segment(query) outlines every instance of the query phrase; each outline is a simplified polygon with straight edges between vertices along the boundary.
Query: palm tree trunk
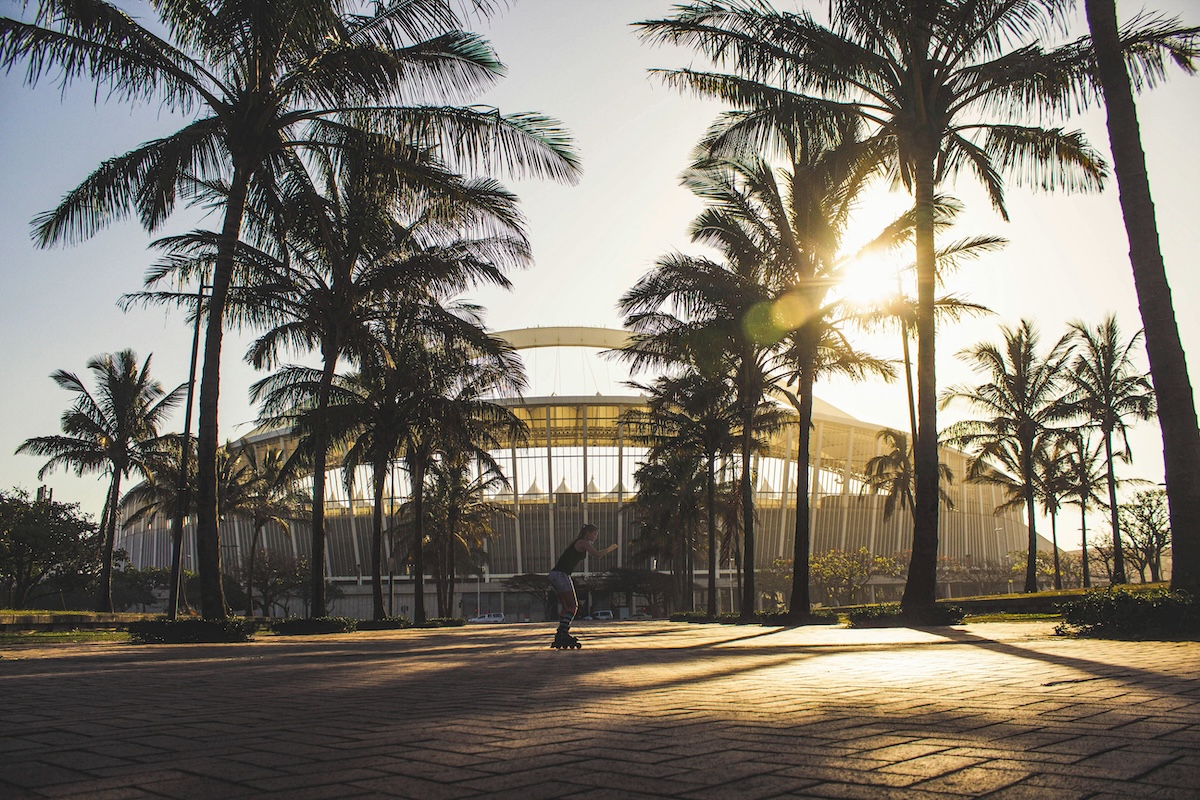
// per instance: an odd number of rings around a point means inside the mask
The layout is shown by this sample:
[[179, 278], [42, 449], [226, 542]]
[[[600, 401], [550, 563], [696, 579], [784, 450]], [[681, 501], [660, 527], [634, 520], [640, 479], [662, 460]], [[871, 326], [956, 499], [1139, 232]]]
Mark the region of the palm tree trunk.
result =
[[1091, 588], [1091, 582], [1089, 562], [1090, 561], [1087, 542], [1086, 527], [1086, 503], [1081, 503], [1081, 528], [1082, 562], [1083, 588]]
[[325, 517], [325, 489], [328, 443], [327, 413], [332, 385], [337, 365], [339, 349], [336, 342], [327, 341], [322, 344], [323, 366], [317, 401], [317, 411], [312, 430], [313, 482], [310, 551], [310, 593], [312, 598], [310, 617], [324, 617], [327, 613], [325, 591], [325, 560], [326, 538], [324, 525]]
[[117, 504], [122, 471], [115, 467], [113, 477], [110, 487], [108, 505], [109, 509], [104, 525], [100, 575], [97, 598], [97, 611], [101, 613], [113, 613], [112, 588], [112, 575], [117, 514]]
[[1085, 0], [1086, 12], [1095, 47], [1098, 73], [1105, 100], [1108, 130], [1124, 221], [1130, 245], [1130, 259], [1142, 317], [1163, 442], [1165, 476], [1173, 540], [1172, 588], [1200, 592], [1200, 440], [1195, 402], [1162, 257], [1135, 104], [1118, 37], [1115, 0]]
[[[1025, 502], [1027, 514], [1028, 538], [1026, 571], [1024, 591], [1028, 593], [1034, 593], [1038, 591], [1036, 562], [1037, 548], [1037, 538], [1036, 531], [1034, 498], [1031, 478], [1025, 476]], [[1027, 469], [1026, 476], [1030, 475]]]
[[233, 274], [234, 259], [248, 192], [251, 170], [239, 164], [235, 164], [214, 266], [212, 291], [209, 301], [199, 399], [197, 471], [197, 558], [200, 575], [201, 611], [203, 619], [224, 619], [228, 614], [223, 588], [217, 501], [217, 452], [219, 444], [218, 411], [220, 362], [223, 339], [224, 311]]
[[426, 622], [424, 590], [424, 521], [423, 498], [424, 468], [419, 456], [411, 471], [414, 515], [414, 540], [412, 546], [412, 565], [414, 581], [414, 595], [413, 624], [420, 625]]
[[932, 608], [936, 601], [939, 499], [939, 467], [937, 449], [937, 391], [935, 361], [935, 286], [934, 195], [934, 143], [927, 142], [918, 147], [915, 168], [915, 233], [917, 278], [918, 430], [913, 446], [915, 483], [913, 548], [902, 603], [903, 610], [910, 611]]
[[1119, 517], [1116, 493], [1116, 481], [1113, 463], [1112, 438], [1111, 432], [1106, 430], [1104, 436], [1107, 467], [1107, 478], [1109, 498], [1110, 520], [1113, 538], [1113, 571], [1111, 583], [1115, 585], [1127, 583], [1123, 546], [1120, 534]]
[[754, 616], [756, 595], [755, 584], [755, 547], [753, 485], [753, 476], [751, 470], [751, 456], [752, 450], [754, 405], [748, 404], [748, 410], [743, 421], [743, 433], [741, 445], [742, 460], [740, 482], [740, 492], [742, 500], [743, 524], [743, 570], [744, 574], [742, 604], [739, 614], [743, 620], [749, 620]]
[[449, 537], [446, 570], [448, 577], [446, 593], [446, 612], [444, 616], [455, 616], [453, 599], [454, 599], [456, 579], [456, 557], [458, 541], [457, 534], [457, 521], [453, 509], [451, 509], [448, 521]]
[[707, 498], [708, 550], [708, 580], [707, 617], [715, 620], [717, 613], [717, 588], [716, 584], [717, 564], [716, 507], [715, 503], [716, 485], [716, 453], [710, 453], [707, 462], [707, 481], [706, 490]]
[[387, 615], [384, 605], [382, 588], [383, 500], [387, 467], [387, 461], [384, 459], [373, 464], [373, 499], [371, 553], [371, 577], [373, 612], [373, 619], [378, 620], [384, 619]]
[[1062, 585], [1059, 552], [1057, 544], [1057, 527], [1056, 520], [1057, 518], [1056, 511], [1051, 511], [1052, 536], [1053, 554], [1054, 584], [1055, 590], [1062, 590]]
[[810, 459], [809, 453], [813, 410], [812, 387], [814, 382], [811, 369], [802, 369], [798, 386], [800, 398], [797, 461], [796, 503], [792, 585], [789, 603], [789, 615], [795, 622], [808, 616], [811, 610], [810, 584], [810, 502], [808, 478]]
[[256, 551], [262, 528], [264, 523], [255, 520], [253, 529], [251, 545], [249, 550], [248, 559], [246, 587], [246, 610], [245, 614], [247, 618], [254, 616], [253, 611], [253, 579]]

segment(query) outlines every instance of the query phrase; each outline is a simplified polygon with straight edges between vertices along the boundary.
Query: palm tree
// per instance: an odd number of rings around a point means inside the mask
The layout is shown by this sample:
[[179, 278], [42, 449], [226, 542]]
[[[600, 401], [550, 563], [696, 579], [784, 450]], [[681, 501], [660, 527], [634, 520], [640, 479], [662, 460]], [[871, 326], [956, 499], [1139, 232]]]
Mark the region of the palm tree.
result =
[[1087, 513], [1089, 505], [1104, 506], [1106, 502], [1100, 493], [1106, 481], [1106, 477], [1101, 461], [1103, 442], [1093, 445], [1090, 439], [1089, 430], [1084, 427], [1064, 433], [1066, 448], [1065, 454], [1068, 477], [1065, 496], [1071, 504], [1079, 506], [1081, 515], [1081, 542], [1083, 557], [1083, 588], [1091, 588], [1091, 582], [1087, 538]]
[[868, 151], [859, 148], [855, 121], [827, 130], [800, 120], [783, 120], [775, 131], [786, 166], [778, 171], [760, 154], [723, 157], [731, 131], [735, 131], [742, 120], [738, 114], [726, 114], [712, 126], [698, 149], [703, 155], [685, 175], [685, 183], [710, 206], [694, 225], [694, 238], [762, 264], [763, 290], [772, 301], [751, 311], [744, 321], [763, 342], [781, 340], [780, 360], [798, 391], [789, 398], [799, 413], [799, 435], [793, 588], [788, 608], [798, 620], [809, 615], [808, 547], [809, 525], [808, 491], [809, 437], [812, 426], [812, 388], [818, 374], [839, 371], [859, 378], [870, 371], [890, 378], [894, 373], [890, 365], [855, 351], [838, 331], [834, 317], [841, 309], [825, 299], [837, 280], [842, 237], [848, 227], [858, 194], [879, 167]]
[[[1029, 126], [1025, 121], [1039, 112], [1064, 112], [1086, 93], [1090, 54], [1086, 41], [1046, 50], [1040, 39], [1065, 25], [1066, 2], [962, 2], [958, 0], [830, 0], [830, 26], [819, 25], [807, 12], [779, 13], [765, 0], [707, 0], [678, 7], [673, 18], [638, 23], [646, 40], [691, 46], [728, 73], [679, 68], [662, 72], [669, 84], [730, 103], [744, 115], [739, 132], [750, 150], [770, 138], [779, 118], [858, 118], [871, 127], [864, 143], [888, 161], [891, 173], [914, 194], [918, 313], [918, 430], [914, 449], [916, 474], [914, 547], [903, 603], [906, 608], [930, 607], [936, 599], [938, 492], [935, 349], [935, 270], [934, 201], [936, 185], [965, 169], [982, 181], [996, 210], [1006, 219], [1002, 175], [1011, 173], [1021, 182], [1045, 188], [1098, 189], [1106, 168], [1078, 132]], [[1139, 67], [1152, 62], [1159, 51], [1171, 47], [1176, 33], [1144, 24], [1129, 33], [1121, 53]]]
[[[496, 80], [504, 69], [487, 43], [473, 34], [462, 33], [454, 5], [446, 0], [410, 0], [379, 8], [377, 14], [364, 17], [350, 0], [282, 0], [273, 3], [160, 0], [152, 5], [165, 36], [160, 36], [104, 0], [47, 0], [40, 4], [33, 23], [0, 18], [0, 68], [28, 62], [27, 82], [34, 85], [43, 74], [55, 69], [65, 82], [84, 76], [129, 102], [157, 101], [192, 118], [181, 130], [105, 162], [53, 210], [36, 219], [36, 238], [42, 245], [88, 237], [108, 223], [133, 211], [148, 230], [154, 230], [170, 215], [179, 199], [209, 199], [216, 193], [224, 218], [216, 236], [199, 401], [198, 452], [198, 546], [203, 616], [214, 619], [226, 614], [222, 588], [216, 498], [217, 419], [220, 355], [235, 256], [247, 208], [268, 212], [279, 192], [280, 174], [293, 171], [305, 148], [356, 143], [356, 130], [376, 130], [403, 142], [417, 140], [437, 149], [449, 163], [516, 168], [532, 175], [571, 179], [578, 168], [564, 133], [552, 121], [533, 113], [504, 116], [487, 109], [431, 105], [400, 105], [400, 98], [464, 98]], [[477, 0], [469, 5], [483, 14], [495, 8], [491, 0]]]
[[1068, 492], [1071, 477], [1068, 450], [1061, 436], [1055, 438], [1048, 446], [1037, 451], [1035, 459], [1035, 494], [1051, 521], [1051, 539], [1053, 551], [1054, 587], [1057, 591], [1062, 589], [1062, 580], [1060, 554], [1057, 542], [1057, 515]]
[[491, 470], [499, 470], [488, 450], [508, 445], [524, 436], [524, 423], [508, 408], [488, 398], [519, 394], [525, 387], [523, 367], [516, 353], [502, 340], [484, 336], [447, 342], [414, 340], [407, 354], [405, 369], [410, 377], [409, 422], [404, 441], [404, 462], [411, 478], [414, 537], [411, 551], [415, 593], [413, 621], [418, 624], [425, 622], [424, 591], [424, 555], [426, 511], [424, 507], [426, 478], [441, 454], [468, 452]]
[[75, 374], [62, 370], [55, 371], [51, 376], [58, 385], [75, 395], [75, 401], [61, 417], [62, 435], [28, 438], [15, 452], [50, 458], [37, 474], [40, 479], [61, 465], [79, 475], [96, 472], [111, 475], [102, 518], [103, 548], [97, 611], [112, 612], [112, 565], [122, 478], [135, 473], [148, 474], [154, 457], [162, 445], [158, 431], [165, 417], [180, 401], [184, 387], [180, 386], [168, 393], [150, 374], [150, 355], [139, 367], [136, 354], [130, 349], [116, 353], [96, 356], [87, 363], [97, 385], [93, 394]]
[[[254, 594], [254, 575], [259, 539], [267, 523], [274, 523], [289, 534], [291, 521], [301, 518], [311, 501], [296, 486], [286, 458], [279, 449], [270, 449], [260, 453], [244, 442], [239, 448], [227, 443], [218, 459], [218, 505], [222, 518], [229, 516], [242, 517], [251, 521], [252, 531], [249, 549], [246, 555], [246, 617], [253, 616]], [[228, 467], [221, 468], [222, 461], [228, 461]]]
[[685, 610], [692, 610], [694, 594], [693, 554], [696, 548], [696, 536], [705, 515], [705, 495], [706, 473], [703, 455], [693, 447], [668, 448], [656, 448], [635, 468], [634, 477], [638, 490], [634, 505], [635, 520], [639, 533], [631, 542], [630, 560], [636, 561], [651, 561], [659, 566], [670, 565], [672, 591], [686, 603]]
[[[1100, 432], [1105, 450], [1110, 516], [1113, 532], [1113, 584], [1126, 583], [1123, 552], [1120, 534], [1114, 460], [1119, 457], [1128, 462], [1130, 453], [1125, 418], [1130, 417], [1144, 420], [1151, 419], [1155, 412], [1154, 391], [1147, 376], [1137, 371], [1130, 357], [1138, 345], [1143, 332], [1136, 333], [1124, 344], [1115, 316], [1111, 315], [1094, 328], [1078, 321], [1071, 323], [1070, 329], [1079, 349], [1068, 374], [1072, 389], [1069, 404], [1070, 411]], [[1120, 434], [1124, 441], [1124, 449], [1114, 453], [1113, 434]]]
[[966, 481], [999, 484], [1010, 498], [996, 512], [1024, 504], [1029, 532], [1025, 592], [1037, 592], [1036, 489], [1039, 452], [1053, 446], [1056, 434], [1051, 424], [1070, 417], [1062, 402], [1061, 384], [1065, 367], [1072, 354], [1069, 333], [1059, 339], [1044, 358], [1037, 353], [1040, 339], [1036, 326], [1030, 320], [1022, 320], [1016, 329], [1003, 326], [1004, 345], [979, 343], [960, 352], [958, 357], [971, 363], [974, 369], [990, 378], [990, 382], [973, 387], [954, 386], [947, 389], [941, 401], [943, 407], [957, 400], [965, 401], [984, 414], [983, 418], [956, 422], [943, 432], [943, 440], [974, 452], [968, 464]]
[[[717, 500], [717, 461], [737, 448], [738, 437], [735, 432], [740, 424], [734, 388], [728, 374], [707, 374], [695, 366], [680, 375], [662, 376], [652, 384], [629, 384], [647, 395], [647, 410], [631, 410], [624, 419], [631, 427], [631, 436], [650, 444], [647, 463], [669, 462], [673, 453], [686, 459], [690, 453], [703, 458], [705, 472], [704, 483], [707, 541], [707, 616], [714, 619], [717, 614]], [[648, 489], [639, 478], [639, 505], [644, 491]]]
[[[1192, 28], [1172, 41], [1175, 47], [1152, 49], [1141, 57], [1148, 60], [1157, 57], [1149, 70], [1144, 64], [1127, 64], [1129, 44], [1135, 40], [1130, 26], [1119, 32], [1115, 0], [1085, 0], [1086, 14], [1095, 49], [1094, 82], [1099, 85], [1106, 109], [1108, 132], [1124, 222], [1130, 246], [1130, 256], [1155, 392], [1158, 399], [1158, 416], [1162, 433], [1166, 487], [1174, 536], [1171, 587], [1200, 593], [1200, 461], [1200, 439], [1195, 402], [1161, 250], [1132, 89], [1155, 84], [1163, 75], [1167, 54], [1188, 73], [1194, 72], [1196, 29]], [[1175, 20], [1151, 20], [1164, 28], [1178, 28]]]
[[[770, 287], [779, 283], [766, 274], [772, 265], [757, 259], [755, 251], [739, 249], [732, 243], [738, 234], [731, 227], [727, 241], [729, 248], [721, 261], [675, 253], [664, 256], [618, 302], [618, 310], [625, 315], [625, 326], [635, 331], [621, 356], [630, 361], [634, 371], [651, 366], [669, 367], [679, 363], [700, 363], [705, 372], [729, 374], [735, 388], [739, 436], [739, 485], [743, 552], [742, 615], [749, 618], [754, 612], [756, 597], [754, 576], [755, 554], [752, 458], [757, 437], [783, 422], [778, 410], [767, 414], [766, 397], [782, 374], [778, 357], [779, 335], [761, 335], [767, 328], [754, 324], [750, 314], [757, 312], [760, 323], [773, 298]], [[723, 223], [712, 210], [699, 216], [691, 228], [693, 239], [718, 247], [722, 234], [716, 229]]]
[[487, 468], [477, 475], [471, 475], [470, 456], [460, 453], [444, 453], [430, 471], [428, 507], [429, 536], [434, 564], [433, 572], [437, 596], [438, 616], [454, 616], [454, 584], [463, 564], [472, 567], [472, 574], [481, 574], [487, 563], [486, 542], [496, 537], [492, 522], [499, 515], [513, 516], [514, 512], [509, 504], [485, 500], [489, 496], [512, 487], [502, 472]]
[[[899, 510], [911, 511], [914, 504], [914, 493], [915, 477], [912, 464], [913, 456], [907, 434], [893, 429], [882, 429], [876, 437], [887, 445], [889, 450], [868, 460], [865, 466], [863, 492], [869, 491], [884, 494], [884, 519], [888, 520]], [[953, 474], [949, 466], [940, 461], [939, 466], [940, 479], [939, 486], [940, 501], [949, 509], [954, 509], [954, 503], [946, 487], [953, 481]]]
[[292, 228], [288, 251], [275, 256], [256, 253], [264, 283], [276, 288], [268, 317], [275, 326], [252, 344], [247, 359], [259, 368], [276, 366], [282, 351], [318, 350], [323, 367], [315, 398], [313, 441], [312, 563], [319, 565], [312, 575], [313, 614], [324, 613], [324, 490], [328, 431], [320, 415], [328, 407], [336, 368], [343, 357], [358, 360], [374, 347], [371, 323], [389, 305], [379, 298], [403, 293], [415, 299], [423, 292], [449, 294], [481, 282], [510, 288], [505, 271], [527, 264], [531, 256], [514, 196], [492, 180], [469, 180], [446, 172], [429, 160], [423, 165], [425, 186], [414, 188], [405, 169], [406, 159], [377, 145], [340, 161], [340, 170], [326, 161], [320, 174], [321, 193], [301, 179], [291, 212], [300, 222]]

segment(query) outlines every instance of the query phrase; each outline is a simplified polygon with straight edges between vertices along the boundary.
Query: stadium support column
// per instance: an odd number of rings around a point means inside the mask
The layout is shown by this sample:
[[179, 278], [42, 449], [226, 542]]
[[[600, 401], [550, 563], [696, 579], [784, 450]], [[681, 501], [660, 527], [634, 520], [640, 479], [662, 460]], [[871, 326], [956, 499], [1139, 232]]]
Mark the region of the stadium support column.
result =
[[850, 481], [852, 473], [852, 466], [854, 451], [854, 435], [855, 427], [847, 425], [846, 458], [843, 473], [841, 491], [841, 519], [839, 543], [839, 550], [845, 551], [848, 525], [848, 517], [850, 501]]
[[624, 567], [627, 563], [624, 537], [623, 512], [624, 493], [623, 476], [624, 444], [623, 438], [624, 426], [618, 416], [617, 429], [617, 473], [618, 477], [616, 489], [617, 495], [616, 522], [617, 529], [618, 557], [617, 564]]
[[588, 484], [589, 480], [588, 463], [588, 447], [587, 404], [580, 406], [582, 438], [582, 482], [583, 486], [581, 495], [582, 501], [582, 520], [584, 524], [590, 523], [588, 511]]
[[516, 440], [514, 439], [511, 446], [512, 468], [512, 484], [516, 563], [516, 574], [524, 574], [519, 493], [518, 460], [517, 455]]
[[548, 532], [550, 544], [549, 557], [552, 561], [556, 556], [558, 548], [555, 538], [555, 511], [552, 452], [552, 405], [546, 405], [546, 442], [547, 474]]

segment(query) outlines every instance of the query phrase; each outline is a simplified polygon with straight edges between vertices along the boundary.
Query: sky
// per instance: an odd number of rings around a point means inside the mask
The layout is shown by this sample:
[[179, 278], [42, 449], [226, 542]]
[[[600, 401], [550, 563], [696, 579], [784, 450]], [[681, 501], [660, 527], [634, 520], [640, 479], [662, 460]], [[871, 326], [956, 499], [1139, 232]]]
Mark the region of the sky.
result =
[[[621, 327], [616, 302], [660, 256], [673, 250], [700, 253], [686, 238], [686, 226], [702, 207], [678, 182], [691, 148], [721, 107], [667, 89], [647, 70], [702, 64], [686, 51], [642, 45], [629, 23], [669, 15], [672, 0], [517, 0], [508, 11], [472, 26], [490, 40], [509, 69], [506, 79], [477, 100], [506, 112], [539, 111], [558, 118], [572, 133], [584, 165], [577, 185], [509, 179], [522, 200], [536, 264], [512, 276], [513, 291], [486, 290], [469, 295], [488, 309], [487, 322], [493, 330], [560, 325]], [[30, 242], [30, 219], [53, 206], [104, 160], [181, 126], [180, 121], [153, 105], [136, 108], [99, 98], [85, 82], [63, 91], [51, 80], [29, 89], [18, 71], [0, 77], [0, 378], [0, 488], [52, 486], [56, 500], [80, 503], [99, 517], [106, 478], [56, 472], [39, 481], [40, 459], [12, 453], [26, 438], [55, 433], [70, 397], [48, 377], [57, 368], [83, 375], [92, 356], [131, 347], [143, 358], [153, 352], [152, 372], [170, 387], [185, 381], [192, 334], [181, 313], [156, 309], [119, 310], [121, 294], [138, 290], [152, 258], [148, 235], [134, 222], [120, 222], [80, 245], [41, 250]], [[1001, 341], [1000, 325], [1015, 325], [1023, 316], [1037, 321], [1047, 347], [1076, 319], [1092, 325], [1114, 312], [1127, 336], [1141, 327], [1114, 180], [1100, 195], [1037, 194], [1011, 185], [1007, 192], [1009, 222], [1002, 221], [972, 181], [944, 187], [967, 206], [954, 235], [997, 234], [1010, 240], [1006, 248], [962, 269], [946, 288], [996, 311], [992, 317], [943, 326], [938, 332], [939, 385], [979, 382], [954, 353], [979, 341]], [[1192, 266], [1200, 161], [1195, 156], [1195, 131], [1200, 128], [1200, 81], [1175, 70], [1166, 84], [1139, 98], [1139, 113], [1161, 238], [1183, 343], [1192, 365], [1193, 383], [1200, 384], [1200, 273]], [[625, 368], [586, 351], [529, 351], [531, 394], [624, 393]], [[865, 421], [906, 428], [907, 414], [902, 384], [826, 382], [815, 389], [820, 398]], [[220, 415], [222, 438], [235, 438], [251, 430], [255, 416], [245, 390], [259, 376], [240, 360], [252, 333], [238, 331], [225, 338]], [[1161, 436], [1153, 423], [1140, 423], [1130, 438], [1135, 463], [1117, 469], [1124, 476], [1162, 482]], [[858, 213], [863, 231], [877, 229], [909, 201], [880, 189], [865, 199]], [[1192, 0], [1119, 0], [1119, 18], [1128, 19], [1145, 6], [1196, 24], [1200, 11]], [[1109, 149], [1101, 110], [1061, 123], [1084, 133], [1106, 155]], [[897, 336], [864, 337], [863, 346], [878, 356], [899, 358]], [[161, 233], [217, 223], [185, 208]], [[1074, 547], [1079, 525], [1073, 515], [1060, 527], [1061, 546]], [[953, 406], [939, 415], [940, 427], [969, 413]], [[823, 8], [825, 3], [776, 1], [780, 8]], [[0, 0], [0, 14], [20, 14], [15, 0]]]

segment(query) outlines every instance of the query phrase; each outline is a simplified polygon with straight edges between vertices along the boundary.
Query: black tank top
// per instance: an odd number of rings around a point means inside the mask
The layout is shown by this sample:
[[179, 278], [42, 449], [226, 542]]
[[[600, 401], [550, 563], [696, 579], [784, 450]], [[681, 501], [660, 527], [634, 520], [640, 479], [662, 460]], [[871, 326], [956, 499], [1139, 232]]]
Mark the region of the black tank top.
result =
[[551, 571], [559, 571], [570, 575], [576, 567], [586, 558], [587, 552], [581, 552], [575, 548], [575, 539], [561, 555]]

